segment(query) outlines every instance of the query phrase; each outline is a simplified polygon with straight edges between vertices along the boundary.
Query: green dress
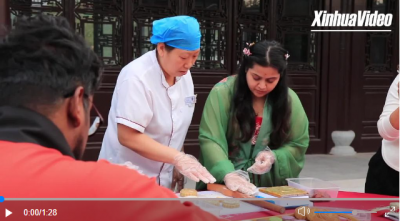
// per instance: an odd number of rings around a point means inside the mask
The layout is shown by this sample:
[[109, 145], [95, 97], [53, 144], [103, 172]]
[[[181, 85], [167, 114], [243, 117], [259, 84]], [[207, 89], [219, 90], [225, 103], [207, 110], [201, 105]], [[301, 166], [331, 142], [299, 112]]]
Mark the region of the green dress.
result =
[[[236, 76], [231, 76], [214, 86], [209, 95], [205, 104], [199, 130], [199, 139], [201, 151], [200, 157], [200, 161], [216, 179], [216, 183], [223, 183], [225, 175], [236, 170], [242, 170], [246, 171], [255, 161], [257, 154], [265, 148], [265, 144], [264, 140], [269, 138], [272, 128], [272, 123], [270, 117], [270, 108], [267, 101], [265, 104], [262, 123], [255, 146], [252, 145], [251, 140], [245, 143], [234, 142], [228, 134], [230, 111]], [[308, 119], [300, 100], [297, 95], [293, 90], [289, 89], [289, 101], [291, 104], [291, 114], [289, 138], [288, 142], [273, 151], [276, 157], [275, 161], [269, 173], [258, 175], [249, 174], [251, 182], [257, 186], [265, 187], [287, 185], [286, 178], [297, 178], [304, 165], [305, 153], [309, 145]], [[196, 188], [202, 190], [207, 188], [204, 183], [198, 182]]]

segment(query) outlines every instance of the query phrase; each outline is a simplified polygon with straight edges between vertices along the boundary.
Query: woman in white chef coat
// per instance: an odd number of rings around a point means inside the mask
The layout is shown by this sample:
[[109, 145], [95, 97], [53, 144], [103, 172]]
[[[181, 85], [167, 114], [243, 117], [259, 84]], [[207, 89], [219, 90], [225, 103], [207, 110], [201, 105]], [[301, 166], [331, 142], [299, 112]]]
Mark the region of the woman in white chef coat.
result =
[[99, 158], [118, 164], [130, 162], [138, 166], [145, 175], [156, 178], [156, 182], [165, 187], [174, 189], [175, 182], [178, 182], [178, 189], [183, 187], [183, 178], [178, 172], [197, 182], [200, 180], [207, 183], [215, 183], [215, 178], [192, 156], [181, 152], [187, 131], [192, 119], [196, 98], [192, 78], [189, 70], [195, 62], [200, 52], [200, 41], [201, 35], [198, 21], [194, 17], [184, 16], [176, 16], [162, 19], [153, 22], [153, 34], [150, 41], [157, 45], [156, 50], [148, 52], [131, 62], [122, 69], [119, 75], [114, 92], [108, 119], [108, 127], [105, 134]]

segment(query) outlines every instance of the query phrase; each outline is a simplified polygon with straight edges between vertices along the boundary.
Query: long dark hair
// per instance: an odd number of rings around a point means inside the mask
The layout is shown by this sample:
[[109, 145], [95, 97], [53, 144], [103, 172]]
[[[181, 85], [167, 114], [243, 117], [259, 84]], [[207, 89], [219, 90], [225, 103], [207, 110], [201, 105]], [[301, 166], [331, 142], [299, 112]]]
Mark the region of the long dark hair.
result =
[[[288, 90], [286, 75], [286, 69], [287, 65], [286, 56], [288, 53], [278, 42], [272, 41], [262, 41], [250, 46], [247, 50], [250, 50], [251, 55], [244, 55], [238, 74], [236, 81], [233, 99], [232, 114], [232, 127], [231, 129], [235, 131], [234, 134], [241, 134], [235, 138], [239, 141], [244, 142], [250, 141], [255, 131], [255, 122], [256, 114], [253, 108], [253, 100], [252, 93], [249, 88], [247, 83], [246, 76], [247, 70], [257, 64], [264, 67], [272, 67], [277, 69], [280, 75], [280, 79], [275, 88], [267, 95], [268, 97], [267, 101], [271, 108], [272, 133], [271, 131], [268, 145], [272, 148], [278, 148], [287, 140], [289, 132], [289, 122], [291, 111], [289, 107]], [[238, 129], [241, 133], [235, 133]]]

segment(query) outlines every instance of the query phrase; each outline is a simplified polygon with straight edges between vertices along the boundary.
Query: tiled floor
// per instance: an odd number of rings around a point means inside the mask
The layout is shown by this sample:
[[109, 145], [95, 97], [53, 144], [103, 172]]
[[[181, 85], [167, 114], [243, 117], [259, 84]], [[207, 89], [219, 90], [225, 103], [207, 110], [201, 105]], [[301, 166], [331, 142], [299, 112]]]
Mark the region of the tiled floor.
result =
[[366, 175], [368, 170], [368, 163], [370, 159], [374, 153], [359, 153], [354, 156], [344, 157], [345, 156], [322, 155], [306, 155], [306, 161], [305, 166], [303, 170], [300, 174], [300, 177], [313, 177], [332, 182], [340, 186], [342, 191], [364, 192], [364, 188]]
[[[334, 183], [340, 186], [340, 190], [345, 191], [360, 192], [364, 192], [364, 188], [365, 180], [368, 169], [368, 163], [373, 154], [374, 153], [359, 153], [354, 156], [346, 157], [342, 156], [324, 155], [306, 155], [306, 159], [304, 168], [302, 172], [300, 173], [300, 177], [312, 177], [317, 178]], [[194, 188], [195, 184], [194, 182], [188, 181], [185, 187], [190, 188]]]

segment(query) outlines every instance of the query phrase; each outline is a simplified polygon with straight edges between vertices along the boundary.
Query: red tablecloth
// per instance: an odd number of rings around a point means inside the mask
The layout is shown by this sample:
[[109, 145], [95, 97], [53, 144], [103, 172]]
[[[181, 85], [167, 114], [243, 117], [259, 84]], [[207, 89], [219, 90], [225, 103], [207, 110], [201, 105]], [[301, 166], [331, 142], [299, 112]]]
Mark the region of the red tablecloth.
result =
[[[338, 199], [334, 201], [322, 202], [314, 201], [314, 206], [317, 207], [345, 208], [361, 210], [371, 210], [375, 208], [389, 206], [390, 202], [399, 202], [398, 197], [387, 196], [374, 194], [359, 193], [351, 192], [339, 191], [338, 195]], [[263, 212], [256, 212], [240, 214], [231, 215], [224, 218], [234, 221], [251, 219], [255, 219], [264, 217], [280, 215], [280, 214], [275, 212], [269, 211], [265, 211]], [[374, 221], [390, 221], [390, 220], [382, 217], [378, 217], [371, 213], [371, 220]], [[384, 199], [392, 198], [391, 200], [362, 200], [366, 198], [386, 198]], [[340, 198], [359, 198], [360, 200], [355, 199], [353, 200], [340, 200]], [[291, 210], [286, 210], [286, 214], [294, 213], [294, 209], [289, 209]], [[394, 198], [398, 199], [393, 199]]]
[[336, 198], [398, 198], [398, 195], [397, 197], [393, 196], [380, 195], [376, 194], [361, 193], [353, 192], [339, 191], [338, 193], [338, 197]]

